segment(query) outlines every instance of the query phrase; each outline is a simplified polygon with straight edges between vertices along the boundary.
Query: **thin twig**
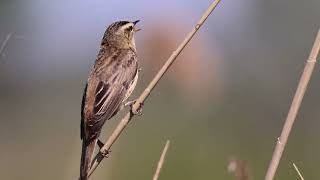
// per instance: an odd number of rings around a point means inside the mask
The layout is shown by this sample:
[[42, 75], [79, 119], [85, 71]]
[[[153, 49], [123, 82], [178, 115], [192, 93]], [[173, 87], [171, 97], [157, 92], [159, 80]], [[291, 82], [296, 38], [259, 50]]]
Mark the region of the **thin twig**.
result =
[[265, 177], [265, 180], [271, 180], [273, 179], [277, 169], [283, 152], [289, 136], [291, 130], [302, 101], [304, 95], [311, 76], [316, 62], [317, 56], [319, 52], [320, 46], [320, 29], [319, 29], [312, 49], [306, 64], [304, 68], [304, 70], [300, 80], [294, 97], [289, 111], [284, 125], [282, 130], [281, 135], [277, 142], [268, 170]]
[[3, 56], [3, 53], [8, 43], [8, 42], [10, 39], [12, 35], [11, 31], [6, 37], [6, 38], [3, 42], [0, 48], [0, 56]]
[[293, 165], [301, 180], [305, 180], [304, 179], [298, 168], [295, 164], [294, 162]]
[[[215, 0], [209, 7], [203, 15], [199, 21], [192, 30], [178, 47], [171, 55], [156, 75], [136, 101], [134, 105], [132, 106], [132, 110], [133, 112], [137, 112], [137, 111], [148, 97], [153, 89], [157, 84], [162, 77], [176, 59], [177, 57], [185, 47], [205, 21], [221, 0]], [[100, 152], [96, 155], [91, 164], [91, 168], [88, 174], [91, 175], [100, 163], [104, 158], [101, 152], [105, 152], [110, 150], [111, 147], [118, 138], [122, 132], [128, 124], [134, 115], [130, 112], [128, 112], [123, 118], [117, 126], [111, 135], [108, 139], [105, 144], [100, 150]]]
[[153, 178], [153, 180], [158, 180], [159, 175], [165, 159], [166, 153], [169, 147], [170, 143], [170, 142], [171, 141], [167, 140], [164, 148], [160, 158], [158, 162], [157, 168]]

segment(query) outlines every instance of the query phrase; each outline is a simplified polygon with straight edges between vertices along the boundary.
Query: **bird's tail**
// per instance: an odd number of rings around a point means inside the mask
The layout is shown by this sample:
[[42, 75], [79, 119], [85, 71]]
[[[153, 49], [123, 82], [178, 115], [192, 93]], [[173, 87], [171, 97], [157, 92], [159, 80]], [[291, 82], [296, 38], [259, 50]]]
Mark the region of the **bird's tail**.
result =
[[91, 163], [93, 156], [94, 151], [96, 143], [97, 143], [97, 139], [93, 139], [95, 140], [91, 140], [89, 143], [84, 140], [83, 139], [82, 146], [81, 162], [80, 167], [80, 180], [87, 180], [88, 178], [88, 173], [90, 169]]

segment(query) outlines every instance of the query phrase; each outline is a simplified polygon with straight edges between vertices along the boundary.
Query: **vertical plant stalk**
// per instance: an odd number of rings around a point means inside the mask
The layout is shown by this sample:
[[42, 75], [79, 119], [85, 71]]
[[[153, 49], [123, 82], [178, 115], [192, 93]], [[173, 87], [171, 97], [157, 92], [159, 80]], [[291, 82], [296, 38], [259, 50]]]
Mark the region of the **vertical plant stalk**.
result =
[[[220, 1], [221, 0], [214, 0], [210, 5], [196, 25], [194, 27], [191, 32], [189, 32], [185, 38], [175, 51], [173, 52], [169, 58], [158, 72], [153, 79], [146, 88], [136, 101], [134, 105], [132, 107], [132, 112], [137, 112], [137, 111], [149, 96], [151, 92], [172, 64], [176, 59], [178, 55], [179, 55], [199, 29], [204, 23], [211, 13], [213, 11]], [[91, 164], [91, 168], [88, 174], [88, 176], [90, 176], [104, 158], [103, 154], [102, 156], [102, 152], [104, 152], [109, 151], [111, 147], [118, 138], [130, 121], [134, 115], [133, 113], [129, 112], [123, 117], [123, 118], [117, 126], [102, 148], [101, 148], [99, 153], [96, 155]]]
[[282, 130], [281, 135], [277, 142], [268, 170], [265, 177], [265, 180], [272, 180], [274, 177], [280, 161], [283, 152], [289, 136], [291, 130], [294, 122], [302, 101], [304, 95], [311, 76], [316, 62], [317, 56], [319, 52], [320, 46], [320, 29], [319, 29], [312, 49], [306, 64], [300, 80], [294, 97], [290, 108], [284, 125]]
[[301, 180], [305, 180], [304, 179], [298, 168], [295, 164], [294, 162], [293, 164], [294, 168], [298, 174]]
[[6, 38], [3, 42], [0, 48], [0, 56], [3, 56], [3, 53], [12, 35], [11, 31], [6, 37]]
[[169, 147], [170, 143], [170, 142], [168, 139], [167, 141], [164, 148], [160, 158], [158, 162], [157, 168], [153, 178], [153, 180], [158, 180], [159, 175], [160, 173], [165, 159], [166, 153]]

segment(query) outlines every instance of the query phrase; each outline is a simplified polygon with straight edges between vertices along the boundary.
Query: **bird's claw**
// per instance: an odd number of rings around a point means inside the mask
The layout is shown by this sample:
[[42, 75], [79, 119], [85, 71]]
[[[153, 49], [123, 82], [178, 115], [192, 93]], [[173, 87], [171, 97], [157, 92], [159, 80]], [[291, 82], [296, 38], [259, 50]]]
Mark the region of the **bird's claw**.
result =
[[136, 102], [138, 100], [132, 100], [134, 101], [129, 101], [124, 104], [125, 107], [130, 106], [130, 107], [132, 114], [141, 116], [142, 114], [142, 106], [144, 105], [143, 101], [142, 103], [140, 103], [139, 107], [135, 109], [134, 107], [133, 109], [133, 106]]
[[132, 114], [140, 116], [142, 115], [142, 109], [144, 108], [142, 108], [144, 104], [143, 102], [141, 103], [140, 103], [138, 108], [134, 108], [132, 104], [131, 106], [131, 110]]
[[100, 151], [101, 155], [105, 158], [108, 158], [110, 156], [111, 150], [102, 150]]
[[104, 150], [102, 149], [104, 145], [103, 141], [102, 143], [101, 140], [98, 139], [97, 144], [99, 146], [101, 155], [106, 158], [108, 158], [111, 152], [111, 150], [107, 150], [107, 149]]

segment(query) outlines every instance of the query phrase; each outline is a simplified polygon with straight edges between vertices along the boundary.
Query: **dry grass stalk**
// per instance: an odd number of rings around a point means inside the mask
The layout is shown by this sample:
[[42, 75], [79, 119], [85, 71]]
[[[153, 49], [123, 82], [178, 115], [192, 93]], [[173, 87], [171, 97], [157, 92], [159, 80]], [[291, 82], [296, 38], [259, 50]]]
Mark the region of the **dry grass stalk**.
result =
[[[162, 77], [176, 59], [178, 55], [179, 55], [199, 29], [204, 23], [211, 13], [213, 11], [220, 1], [221, 0], [214, 0], [210, 5], [199, 21], [192, 30], [185, 38], [181, 44], [178, 47], [172, 54], [152, 80], [147, 87], [139, 97], [136, 102], [133, 106], [132, 108], [133, 112], [140, 108], [140, 107], [148, 97], [153, 89], [157, 84]], [[91, 175], [100, 163], [104, 158], [101, 153], [102, 152], [110, 150], [111, 147], [118, 138], [122, 132], [128, 124], [134, 115], [130, 112], [128, 112], [122, 119], [117, 126], [102, 148], [100, 149], [100, 153], [97, 154], [91, 164], [91, 168], [88, 174]]]
[[320, 46], [320, 29], [319, 29], [312, 49], [306, 64], [304, 68], [304, 70], [300, 80], [294, 97], [289, 111], [283, 128], [281, 134], [281, 135], [278, 139], [268, 170], [265, 177], [265, 180], [272, 180], [274, 177], [280, 161], [283, 152], [289, 136], [291, 130], [294, 122], [302, 101], [304, 95], [311, 76], [316, 62], [317, 56], [319, 52]]
[[158, 180], [159, 175], [163, 165], [165, 159], [166, 153], [169, 147], [170, 143], [170, 142], [171, 141], [167, 140], [164, 148], [160, 158], [158, 162], [157, 168], [153, 178], [153, 180]]
[[9, 33], [6, 37], [6, 38], [3, 42], [0, 48], [0, 56], [3, 56], [3, 53], [12, 35], [12, 33]]
[[305, 180], [304, 179], [298, 168], [295, 164], [294, 162], [293, 164], [294, 168], [298, 174], [301, 180]]

